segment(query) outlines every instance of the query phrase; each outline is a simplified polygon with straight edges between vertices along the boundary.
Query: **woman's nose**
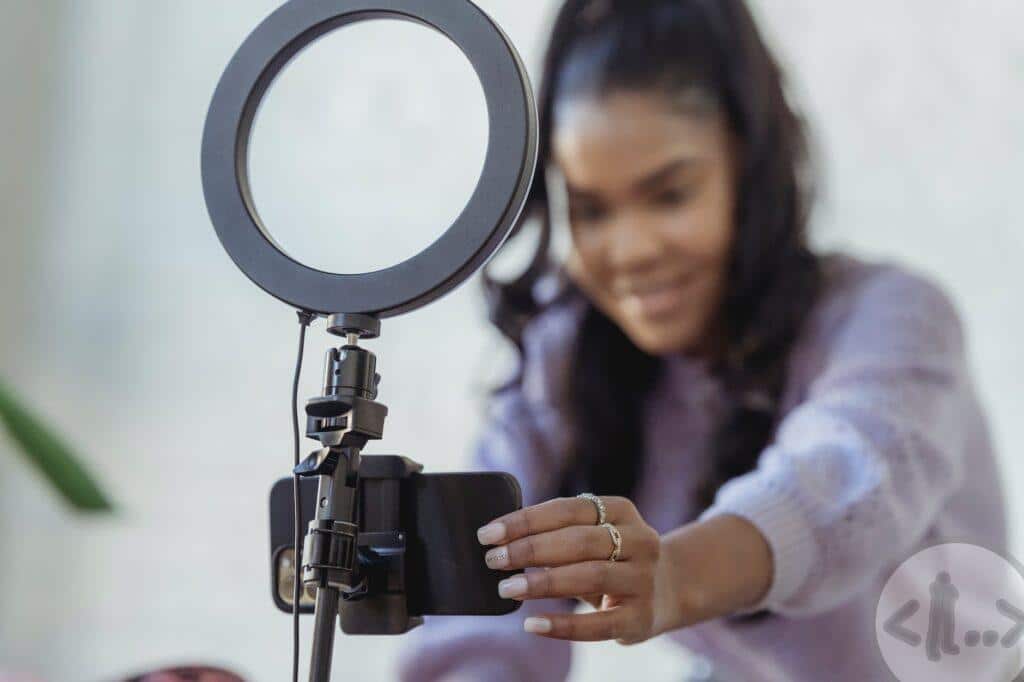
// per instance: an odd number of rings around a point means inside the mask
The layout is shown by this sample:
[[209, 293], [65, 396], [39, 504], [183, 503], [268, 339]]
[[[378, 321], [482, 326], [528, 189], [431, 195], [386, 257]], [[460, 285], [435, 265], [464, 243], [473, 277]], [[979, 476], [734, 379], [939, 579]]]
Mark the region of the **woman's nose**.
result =
[[641, 270], [652, 265], [660, 259], [664, 250], [657, 230], [641, 221], [625, 216], [611, 226], [607, 253], [609, 264], [616, 269], [625, 270]]

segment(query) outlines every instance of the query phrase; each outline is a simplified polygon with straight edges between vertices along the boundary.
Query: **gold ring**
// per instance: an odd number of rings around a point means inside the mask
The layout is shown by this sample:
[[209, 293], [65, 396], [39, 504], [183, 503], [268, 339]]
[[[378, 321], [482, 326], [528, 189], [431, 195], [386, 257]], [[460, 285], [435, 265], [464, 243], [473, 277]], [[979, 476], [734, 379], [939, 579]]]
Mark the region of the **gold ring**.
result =
[[622, 549], [622, 537], [620, 531], [613, 524], [605, 522], [600, 525], [607, 529], [611, 537], [614, 547], [612, 552], [609, 557], [609, 561], [614, 562], [620, 561]]
[[579, 498], [588, 500], [594, 504], [597, 510], [598, 515], [598, 519], [595, 525], [604, 525], [607, 521], [607, 514], [605, 505], [601, 498], [591, 493], [582, 493], [576, 496]]

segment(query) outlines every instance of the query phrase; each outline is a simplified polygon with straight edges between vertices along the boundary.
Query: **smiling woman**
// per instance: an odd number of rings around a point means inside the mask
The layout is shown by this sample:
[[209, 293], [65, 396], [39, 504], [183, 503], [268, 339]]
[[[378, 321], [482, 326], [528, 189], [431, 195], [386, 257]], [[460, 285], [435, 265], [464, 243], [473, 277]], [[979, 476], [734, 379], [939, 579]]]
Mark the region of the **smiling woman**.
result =
[[[960, 319], [944, 293], [927, 280], [902, 268], [812, 252], [806, 240], [812, 186], [804, 125], [785, 96], [783, 76], [742, 0], [571, 0], [564, 3], [551, 32], [539, 99], [541, 161], [548, 174], [535, 181], [528, 198], [529, 216], [540, 224], [539, 248], [524, 275], [510, 283], [489, 282], [493, 319], [522, 352], [519, 373], [494, 396], [492, 420], [478, 447], [476, 464], [517, 474], [529, 507], [481, 527], [482, 559], [493, 569], [522, 571], [499, 585], [501, 596], [525, 602], [518, 615], [489, 622], [427, 624], [403, 668], [404, 679], [564, 680], [570, 668], [567, 640], [636, 643], [664, 634], [713, 660], [716, 680], [813, 680], [859, 680], [885, 677], [871, 621], [887, 568], [921, 547], [955, 534], [999, 551], [1005, 544], [1004, 512], [986, 426], [967, 370]], [[552, 231], [561, 226], [571, 234], [570, 256], [560, 264], [548, 252]], [[592, 613], [571, 613], [571, 597], [596, 607]]]
[[566, 180], [570, 224], [575, 247], [568, 271], [592, 301], [646, 352], [653, 355], [706, 348], [722, 320], [712, 320], [724, 290], [734, 230], [735, 157], [732, 136], [719, 115], [681, 116], [656, 95], [619, 92], [600, 98], [572, 99], [559, 107], [554, 145], [555, 160]]

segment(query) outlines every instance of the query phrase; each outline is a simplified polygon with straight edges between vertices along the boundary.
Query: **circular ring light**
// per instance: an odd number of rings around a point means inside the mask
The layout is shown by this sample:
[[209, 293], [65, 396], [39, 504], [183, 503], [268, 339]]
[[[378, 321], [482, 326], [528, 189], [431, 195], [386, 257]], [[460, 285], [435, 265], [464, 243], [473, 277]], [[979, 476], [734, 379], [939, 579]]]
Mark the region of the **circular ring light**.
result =
[[[205, 124], [202, 147], [202, 179], [208, 211], [221, 242], [237, 266], [259, 287], [294, 307], [319, 314], [364, 313], [386, 318], [418, 308], [454, 289], [482, 266], [504, 241], [520, 213], [535, 170], [537, 155], [537, 116], [530, 81], [518, 53], [502, 30], [469, 0], [290, 0], [263, 21], [240, 47], [228, 65], [216, 89]], [[256, 111], [273, 80], [297, 53], [324, 34], [351, 23], [376, 18], [404, 19], [425, 25], [443, 33], [465, 53], [480, 79], [487, 105], [490, 134], [482, 175], [465, 209], [444, 234], [418, 255], [386, 269], [360, 274], [333, 274], [314, 269], [292, 260], [274, 241], [255, 210], [248, 181], [248, 146]]]

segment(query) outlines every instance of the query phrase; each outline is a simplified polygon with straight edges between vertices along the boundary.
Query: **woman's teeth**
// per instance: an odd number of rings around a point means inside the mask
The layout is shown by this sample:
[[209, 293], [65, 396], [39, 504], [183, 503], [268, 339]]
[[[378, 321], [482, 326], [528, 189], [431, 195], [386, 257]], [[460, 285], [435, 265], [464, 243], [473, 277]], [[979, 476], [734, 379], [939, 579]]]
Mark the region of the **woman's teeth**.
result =
[[676, 310], [681, 302], [683, 294], [684, 284], [676, 282], [658, 287], [630, 293], [625, 298], [625, 304], [642, 315], [648, 317], [657, 317]]

